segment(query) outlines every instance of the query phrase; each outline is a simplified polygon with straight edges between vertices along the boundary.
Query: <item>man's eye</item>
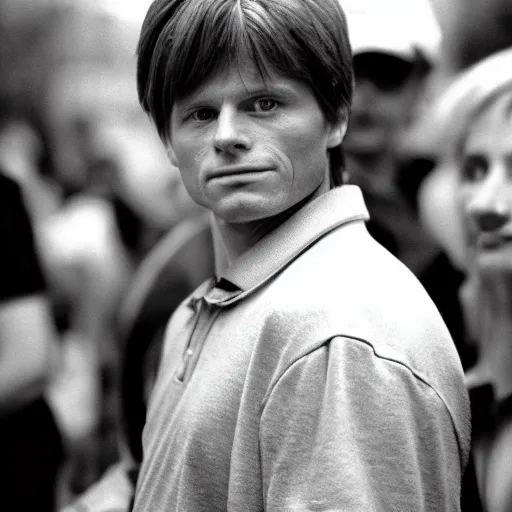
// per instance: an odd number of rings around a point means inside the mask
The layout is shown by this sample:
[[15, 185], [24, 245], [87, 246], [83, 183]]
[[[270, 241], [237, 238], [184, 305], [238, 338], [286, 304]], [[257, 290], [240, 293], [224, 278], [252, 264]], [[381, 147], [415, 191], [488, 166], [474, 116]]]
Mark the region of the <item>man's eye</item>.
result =
[[269, 98], [260, 98], [262, 99], [258, 99], [255, 103], [255, 110], [259, 112], [268, 112], [274, 110], [278, 106], [278, 102], [276, 100]]
[[486, 177], [488, 169], [488, 165], [487, 161], [483, 158], [479, 157], [469, 157], [463, 162], [462, 169], [462, 179], [466, 181], [473, 182], [477, 182], [482, 180]]
[[210, 109], [202, 108], [204, 109], [199, 109], [193, 112], [190, 117], [194, 120], [196, 121], [203, 122], [212, 120], [214, 117], [214, 111]]

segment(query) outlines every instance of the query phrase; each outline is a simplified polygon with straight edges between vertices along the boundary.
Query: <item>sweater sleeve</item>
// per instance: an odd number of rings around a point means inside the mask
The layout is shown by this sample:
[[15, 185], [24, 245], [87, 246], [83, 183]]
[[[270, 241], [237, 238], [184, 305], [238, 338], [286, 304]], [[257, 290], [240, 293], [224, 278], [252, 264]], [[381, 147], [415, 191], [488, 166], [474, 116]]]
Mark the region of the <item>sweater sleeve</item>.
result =
[[337, 337], [290, 365], [275, 385], [263, 409], [260, 427], [260, 443], [265, 511], [434, 511], [460, 511], [461, 460], [452, 418], [443, 402], [434, 389], [417, 377], [403, 364], [376, 356], [371, 346], [362, 341], [343, 337]]

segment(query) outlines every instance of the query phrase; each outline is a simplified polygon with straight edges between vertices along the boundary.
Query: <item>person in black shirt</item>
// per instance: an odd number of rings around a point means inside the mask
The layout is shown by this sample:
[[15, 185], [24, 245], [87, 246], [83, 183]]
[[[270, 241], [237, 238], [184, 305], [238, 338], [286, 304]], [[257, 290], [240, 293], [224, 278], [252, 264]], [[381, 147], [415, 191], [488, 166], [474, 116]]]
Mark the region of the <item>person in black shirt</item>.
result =
[[18, 184], [0, 171], [0, 396], [0, 469], [2, 494], [1, 507], [5, 510], [21, 510], [55, 511], [55, 495], [58, 472], [63, 453], [60, 434], [51, 411], [44, 398], [45, 386], [51, 372], [56, 338], [46, 294], [46, 287], [35, 244], [31, 224]]

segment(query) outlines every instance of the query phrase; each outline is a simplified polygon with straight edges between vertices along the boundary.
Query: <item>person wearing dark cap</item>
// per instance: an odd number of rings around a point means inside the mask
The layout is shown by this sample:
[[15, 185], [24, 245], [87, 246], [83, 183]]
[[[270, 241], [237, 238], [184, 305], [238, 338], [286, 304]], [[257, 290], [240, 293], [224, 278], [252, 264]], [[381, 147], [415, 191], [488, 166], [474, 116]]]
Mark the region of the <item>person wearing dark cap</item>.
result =
[[429, 116], [425, 105], [432, 94], [431, 79], [438, 63], [441, 33], [428, 0], [394, 0], [384, 3], [377, 0], [345, 0], [348, 12], [348, 24], [352, 43], [355, 84], [350, 123], [343, 143], [351, 182], [361, 187], [371, 217], [367, 226], [371, 235], [392, 253], [414, 273], [434, 301], [450, 331], [465, 370], [475, 362], [474, 348], [468, 344], [458, 292], [464, 277], [423, 224], [419, 212], [418, 197], [423, 183], [436, 165], [436, 154], [421, 147], [423, 136], [418, 119]]
[[4, 510], [36, 510], [44, 512], [54, 512], [57, 499], [57, 484], [64, 456], [63, 439], [46, 395], [58, 349], [57, 335], [51, 312], [46, 282], [33, 232], [32, 223], [19, 183], [2, 169], [0, 175], [0, 326], [0, 484], [2, 492], [0, 508]]

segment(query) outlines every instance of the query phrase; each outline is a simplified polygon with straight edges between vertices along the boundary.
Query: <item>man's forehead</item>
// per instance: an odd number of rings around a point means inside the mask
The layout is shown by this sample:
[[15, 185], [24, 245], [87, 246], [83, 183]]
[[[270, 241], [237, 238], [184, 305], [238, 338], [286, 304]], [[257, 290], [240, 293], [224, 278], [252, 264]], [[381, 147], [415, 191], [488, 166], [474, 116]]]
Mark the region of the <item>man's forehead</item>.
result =
[[293, 89], [298, 83], [298, 81], [279, 72], [271, 66], [266, 64], [260, 68], [253, 60], [245, 59], [222, 67], [216, 70], [203, 80], [203, 82], [193, 91], [183, 97], [182, 100], [207, 93], [213, 89], [217, 92], [238, 91], [249, 93], [261, 91], [275, 91], [279, 90], [284, 91]]
[[249, 58], [242, 58], [228, 65], [216, 70], [206, 82], [218, 79], [223, 80], [232, 80], [237, 78], [237, 77], [244, 81], [249, 82], [263, 84], [277, 74], [268, 63], [264, 62], [259, 66], [255, 61]]

